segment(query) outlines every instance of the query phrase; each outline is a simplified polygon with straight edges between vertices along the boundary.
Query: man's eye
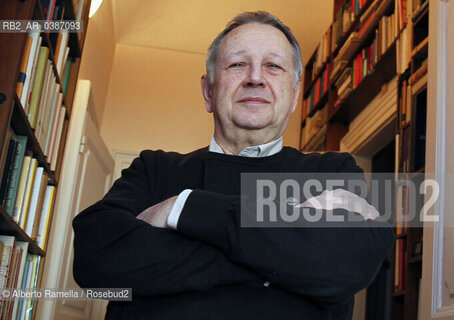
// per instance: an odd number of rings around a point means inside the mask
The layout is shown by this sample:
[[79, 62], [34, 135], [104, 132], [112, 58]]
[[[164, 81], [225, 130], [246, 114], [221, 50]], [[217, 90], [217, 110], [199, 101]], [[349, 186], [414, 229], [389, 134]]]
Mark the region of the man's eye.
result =
[[278, 69], [282, 69], [283, 68], [278, 65], [273, 63], [271, 63], [270, 62], [269, 67]]
[[240, 67], [244, 65], [243, 63], [233, 63], [229, 66], [230, 68], [235, 67]]

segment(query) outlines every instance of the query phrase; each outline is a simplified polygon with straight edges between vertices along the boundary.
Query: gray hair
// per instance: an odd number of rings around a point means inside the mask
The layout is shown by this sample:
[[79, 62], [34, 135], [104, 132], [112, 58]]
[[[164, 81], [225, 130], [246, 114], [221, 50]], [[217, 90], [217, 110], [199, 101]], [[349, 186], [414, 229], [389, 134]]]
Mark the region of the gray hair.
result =
[[301, 59], [301, 53], [300, 46], [288, 27], [281, 22], [277, 17], [267, 12], [261, 11], [254, 12], [247, 12], [239, 14], [228, 23], [225, 28], [215, 39], [210, 46], [209, 49], [206, 60], [206, 66], [208, 77], [208, 82], [211, 87], [214, 81], [215, 66], [217, 58], [219, 47], [222, 41], [227, 34], [234, 29], [242, 25], [250, 23], [258, 23], [270, 25], [280, 30], [287, 38], [291, 45], [293, 54], [294, 76], [294, 86], [296, 86], [302, 75], [303, 67]]

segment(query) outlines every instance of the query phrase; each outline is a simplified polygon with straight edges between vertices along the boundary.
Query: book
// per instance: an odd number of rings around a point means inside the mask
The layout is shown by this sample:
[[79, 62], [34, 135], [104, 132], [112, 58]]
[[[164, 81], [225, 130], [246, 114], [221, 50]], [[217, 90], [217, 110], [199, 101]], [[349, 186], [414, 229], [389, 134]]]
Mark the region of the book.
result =
[[60, 148], [60, 143], [64, 120], [66, 112], [66, 108], [63, 106], [60, 110], [59, 117], [56, 134], [55, 143], [53, 147], [51, 158], [50, 167], [51, 165], [51, 170], [55, 171], [56, 167], [57, 160], [59, 148]]
[[[39, 205], [39, 201], [40, 193], [43, 189], [42, 185], [44, 177], [44, 168], [39, 166], [36, 170], [32, 191], [28, 213], [24, 223], [25, 227], [24, 231], [25, 231], [30, 237], [33, 229], [33, 224], [35, 220], [36, 212]], [[47, 185], [47, 181], [46, 182]]]
[[400, 266], [399, 259], [400, 254], [399, 253], [400, 247], [400, 243], [402, 239], [397, 239], [395, 243], [394, 263], [394, 290], [398, 290], [399, 286], [399, 275], [400, 271], [399, 270]]
[[49, 5], [47, 9], [48, 9], [46, 13], [47, 13], [46, 19], [47, 21], [51, 21], [53, 19], [54, 9], [55, 11], [56, 0], [50, 0]]
[[[33, 289], [36, 287], [36, 281], [38, 272], [40, 257], [36, 255], [31, 255], [31, 268], [30, 277], [28, 280], [28, 288]], [[25, 319], [31, 319], [32, 311], [32, 304], [33, 298], [28, 298], [27, 301], [25, 310], [23, 310], [24, 318]]]
[[0, 235], [0, 241], [4, 243], [0, 268], [0, 289], [4, 289], [6, 288], [7, 280], [9, 272], [10, 265], [12, 252], [15, 245], [15, 237], [12, 236]]
[[60, 79], [62, 81], [65, 66], [68, 59], [70, 50], [69, 46], [66, 46], [63, 53], [62, 58], [59, 62], [57, 68]]
[[52, 208], [53, 203], [55, 194], [55, 187], [48, 184], [46, 191], [43, 205], [39, 225], [38, 232], [36, 238], [37, 244], [43, 249], [44, 249], [47, 237], [48, 227], [49, 227], [50, 215]]
[[58, 95], [58, 99], [54, 108], [52, 118], [52, 122], [48, 131], [48, 136], [46, 141], [45, 152], [46, 156], [47, 154], [47, 160], [50, 164], [51, 160], [51, 157], [52, 151], [56, 138], [57, 128], [59, 119], [59, 115], [60, 111], [63, 101], [63, 93], [60, 92]]
[[63, 95], [66, 96], [67, 89], [72, 63], [69, 59], [66, 63], [66, 64], [63, 77]]
[[335, 87], [338, 88], [343, 84], [346, 78], [350, 76], [351, 78], [352, 72], [352, 68], [350, 67], [346, 68], [345, 68], [342, 73], [338, 78], [334, 84]]
[[18, 189], [15, 200], [12, 217], [14, 221], [18, 222], [19, 220], [19, 216], [22, 209], [23, 200], [25, 193], [30, 165], [32, 157], [32, 152], [30, 151], [26, 151], [23, 161], [22, 169], [21, 170], [19, 182]]
[[[19, 265], [18, 274], [16, 278], [16, 282], [14, 286], [14, 288], [22, 288], [22, 284], [24, 276], [24, 272], [26, 274], [25, 268], [26, 264], [26, 259], [29, 243], [24, 241], [16, 241], [16, 247], [20, 248], [21, 249], [20, 254], [20, 261]], [[17, 313], [19, 305], [19, 304], [21, 300], [18, 300], [14, 299], [10, 319], [16, 319], [17, 317]]]
[[[26, 257], [24, 271], [22, 279], [22, 282], [20, 287], [22, 290], [27, 288], [28, 281], [31, 275], [31, 261], [30, 254], [26, 254]], [[15, 319], [23, 319], [23, 317], [22, 313], [25, 309], [26, 299], [20, 299], [19, 302], [17, 310], [17, 318]]]
[[28, 138], [22, 135], [16, 135], [17, 142], [16, 151], [13, 162], [11, 176], [9, 186], [8, 184], [6, 195], [4, 207], [6, 212], [11, 216], [13, 215], [14, 206], [18, 190], [19, 183], [20, 181], [20, 177], [24, 159], [26, 146]]
[[[39, 52], [40, 52], [39, 48], [41, 47], [42, 41], [42, 37], [38, 37], [38, 42], [34, 51], [34, 55], [33, 64], [31, 69], [31, 73], [30, 77], [27, 77], [25, 83], [23, 93], [21, 98], [21, 102], [23, 106], [24, 110], [24, 111], [28, 116], [28, 114], [30, 107], [31, 98], [33, 86], [34, 83], [36, 78], [36, 73], [38, 65]], [[33, 48], [32, 46], [32, 50], [33, 52]]]
[[35, 135], [39, 143], [41, 141], [40, 136], [41, 138], [41, 128], [45, 111], [48, 106], [48, 101], [51, 89], [52, 84], [55, 83], [55, 78], [53, 70], [51, 61], [47, 60], [46, 64], [46, 68], [41, 94], [41, 98], [38, 104], [38, 106], [35, 123]]
[[[33, 72], [33, 69], [35, 65], [37, 56], [38, 49], [42, 40], [40, 36], [40, 32], [37, 30], [33, 30], [29, 32], [28, 38], [31, 42], [30, 43], [30, 48], [25, 50], [24, 49], [24, 54], [22, 58], [22, 62], [26, 63], [25, 67], [23, 70], [21, 65], [21, 69], [24, 73], [22, 77], [23, 77], [23, 84], [21, 90], [19, 87], [19, 82], [16, 89], [17, 95], [20, 100], [24, 109], [26, 106], [30, 84]], [[24, 56], [27, 54], [27, 57]]]
[[[23, 287], [23, 288], [27, 288], [32, 289], [31, 286], [32, 277], [34, 269], [34, 265], [36, 261], [36, 258], [34, 258], [34, 255], [30, 254], [27, 255], [28, 262], [28, 266], [27, 275], [25, 279], [25, 283]], [[21, 312], [19, 316], [17, 317], [20, 319], [26, 319], [27, 311], [27, 310], [29, 306], [29, 299], [21, 299]]]
[[68, 54], [67, 49], [68, 42], [69, 38], [69, 33], [67, 30], [63, 30], [59, 32], [58, 37], [57, 44], [55, 50], [55, 54], [54, 58], [56, 63], [57, 72], [61, 77], [61, 72], [63, 63]]
[[344, 81], [339, 87], [337, 91], [337, 93], [340, 97], [342, 95], [347, 88], [351, 88], [352, 82], [352, 78], [350, 73], [345, 79]]
[[[37, 284], [39, 275], [39, 270], [41, 259], [42, 258], [38, 255], [34, 255], [36, 256], [35, 271], [33, 277], [32, 287], [35, 288], [37, 288]], [[31, 299], [30, 308], [29, 306], [28, 312], [29, 310], [29, 315], [28, 320], [32, 320], [34, 301], [35, 303], [35, 299]]]
[[403, 80], [401, 90], [401, 106], [400, 111], [401, 126], [405, 125], [410, 119], [407, 118], [407, 80]]
[[4, 207], [4, 202], [6, 198], [6, 195], [9, 183], [11, 179], [11, 174], [13, 170], [13, 163], [14, 157], [16, 153], [17, 144], [17, 140], [14, 134], [10, 128], [9, 131], [9, 139], [7, 152], [4, 166], [2, 176], [0, 187], [0, 205]]
[[403, 239], [399, 239], [399, 255], [398, 259], [399, 263], [398, 284], [398, 290], [400, 291], [404, 290], [406, 286], [405, 279], [405, 273], [406, 267], [405, 269], [406, 261], [405, 257], [406, 251], [406, 240], [404, 237]]
[[[33, 240], [36, 240], [37, 238], [38, 229], [43, 208], [46, 191], [49, 178], [46, 172], [44, 172], [43, 175], [39, 192], [35, 214], [34, 220], [35, 221], [31, 222], [32, 227], [31, 230], [26, 231]], [[31, 219], [31, 216], [29, 216], [29, 219]]]
[[28, 118], [31, 126], [34, 130], [36, 126], [37, 115], [39, 106], [38, 105], [41, 99], [41, 96], [44, 79], [45, 72], [49, 54], [49, 48], [42, 46], [40, 49], [39, 58], [38, 58], [36, 74], [33, 85], [30, 104], [30, 108], [28, 114]]
[[78, 4], [77, 7], [75, 6], [74, 5], [76, 20], [81, 20], [82, 18], [83, 13], [84, 9], [84, 5], [86, 0], [77, 0]]
[[16, 93], [19, 98], [21, 97], [26, 77], [26, 71], [30, 54], [31, 47], [33, 39], [30, 34], [26, 39], [24, 51], [22, 57], [19, 72], [18, 81], [16, 87]]
[[[7, 280], [5, 288], [13, 288], [12, 284], [14, 283], [14, 279], [15, 279], [18, 261], [19, 257], [19, 253], [20, 249], [13, 247], [12, 250]], [[1, 319], [7, 319], [7, 317], [9, 310], [10, 309], [12, 300], [8, 300], [3, 303], [1, 311], [1, 316], [0, 314]]]
[[19, 224], [22, 229], [24, 229], [27, 218], [29, 208], [31, 199], [32, 190], [34, 183], [35, 176], [37, 168], [37, 163], [38, 165], [37, 159], [33, 158], [31, 159], [30, 168], [28, 173], [27, 184], [25, 190], [21, 211], [19, 214], [20, 216]]
[[[60, 110], [59, 109], [62, 102], [63, 95], [59, 92], [60, 90], [60, 84], [56, 84], [51, 103], [46, 113], [42, 128], [42, 132], [41, 139], [43, 151], [44, 155], [48, 157], [49, 156], [48, 149], [49, 142], [52, 123], [56, 113], [56, 109]], [[61, 95], [61, 100], [58, 99]]]
[[354, 53], [357, 49], [360, 44], [360, 40], [358, 36], [358, 32], [352, 32], [339, 51], [338, 55], [336, 56], [335, 60], [349, 60], [350, 58]]

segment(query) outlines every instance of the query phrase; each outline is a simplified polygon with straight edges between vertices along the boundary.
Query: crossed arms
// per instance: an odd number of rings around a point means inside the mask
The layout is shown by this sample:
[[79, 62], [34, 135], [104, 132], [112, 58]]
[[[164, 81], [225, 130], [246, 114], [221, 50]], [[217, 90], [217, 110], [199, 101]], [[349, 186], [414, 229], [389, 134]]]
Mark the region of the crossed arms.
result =
[[[273, 285], [313, 300], [322, 305], [328, 305], [346, 302], [357, 291], [367, 286], [372, 280], [394, 239], [392, 232], [385, 228], [373, 228], [373, 221], [368, 228], [240, 228], [240, 197], [195, 189], [188, 198], [180, 217], [177, 231], [155, 227], [136, 218], [141, 212], [164, 199], [151, 201], [156, 188], [152, 182], [154, 173], [146, 164], [146, 154], [142, 154], [123, 174], [104, 198], [78, 215], [74, 220], [75, 239], [74, 276], [81, 287], [132, 287], [134, 295], [159, 296], [194, 291], [207, 291], [214, 287], [229, 284], [237, 284], [261, 286], [268, 280]], [[352, 163], [343, 162], [343, 166], [352, 167], [355, 161], [349, 159]]]

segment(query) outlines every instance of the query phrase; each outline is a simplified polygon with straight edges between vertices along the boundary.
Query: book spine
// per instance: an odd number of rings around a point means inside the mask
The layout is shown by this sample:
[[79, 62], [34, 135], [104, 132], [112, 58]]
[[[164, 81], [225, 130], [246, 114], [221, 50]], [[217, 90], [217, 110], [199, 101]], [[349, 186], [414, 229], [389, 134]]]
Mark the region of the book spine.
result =
[[9, 142], [7, 154], [5, 164], [3, 171], [1, 183], [0, 188], [0, 202], [1, 206], [4, 206], [6, 198], [6, 194], [11, 180], [11, 176], [13, 169], [13, 165], [14, 165], [13, 161], [16, 153], [17, 146], [17, 142], [16, 138], [12, 136]]
[[31, 99], [30, 104], [30, 109], [28, 115], [29, 121], [32, 128], [35, 129], [36, 125], [37, 116], [39, 105], [41, 98], [42, 90], [44, 79], [45, 72], [49, 53], [49, 49], [46, 47], [41, 47], [39, 56], [38, 61], [38, 65], [37, 67], [35, 80], [33, 86]]
[[38, 203], [39, 193], [41, 189], [41, 183], [43, 178], [44, 168], [42, 167], [38, 167], [36, 171], [32, 192], [29, 209], [28, 216], [25, 222], [25, 232], [30, 236], [31, 236], [37, 208], [38, 207]]
[[55, 193], [55, 187], [48, 185], [46, 189], [46, 192], [42, 209], [39, 225], [37, 237], [37, 243], [43, 250], [47, 236], [47, 231], [50, 219], [50, 213], [51, 211]]
[[18, 142], [17, 143], [16, 152], [12, 167], [11, 180], [7, 192], [5, 202], [5, 209], [7, 213], [11, 216], [13, 215], [13, 211], [16, 197], [17, 195], [20, 177], [21, 172], [24, 158], [27, 140], [27, 136], [17, 135], [16, 137]]
[[20, 219], [19, 224], [22, 229], [24, 229], [29, 209], [32, 191], [32, 190], [34, 183], [35, 175], [37, 168], [37, 160], [34, 158], [32, 158], [30, 166], [30, 168], [27, 181], [27, 185], [25, 191], [24, 198], [22, 206], [22, 209], [20, 213]]
[[34, 48], [34, 56], [33, 63], [31, 67], [31, 72], [30, 77], [27, 77], [25, 83], [23, 93], [21, 98], [21, 102], [23, 106], [25, 112], [27, 115], [30, 108], [31, 97], [33, 88], [33, 85], [36, 77], [36, 73], [38, 62], [39, 54], [42, 41], [42, 37], [38, 37], [38, 43], [36, 44], [36, 48]]
[[13, 220], [17, 222], [19, 221], [19, 218], [22, 207], [23, 200], [25, 193], [30, 165], [32, 157], [31, 152], [27, 152], [23, 160], [23, 163], [21, 172], [20, 176], [18, 189], [13, 210]]
[[30, 58], [30, 52], [33, 40], [33, 38], [29, 35], [26, 40], [24, 51], [22, 57], [19, 71], [18, 82], [16, 88], [16, 93], [19, 98], [21, 97], [24, 85], [25, 84], [26, 74], [28, 62]]

